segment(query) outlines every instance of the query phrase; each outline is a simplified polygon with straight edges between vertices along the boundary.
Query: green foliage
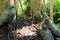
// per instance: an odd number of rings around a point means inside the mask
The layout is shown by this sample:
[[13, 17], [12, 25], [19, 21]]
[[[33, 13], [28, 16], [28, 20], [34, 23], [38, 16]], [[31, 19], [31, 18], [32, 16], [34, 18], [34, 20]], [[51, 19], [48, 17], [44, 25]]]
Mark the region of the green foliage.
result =
[[[54, 5], [53, 3], [54, 11], [55, 12], [60, 12], [60, 1], [58, 0], [59, 1], [55, 0], [54, 1]], [[47, 8], [46, 12], [49, 13], [51, 12], [49, 12], [50, 10], [50, 3], [48, 3], [47, 5], [46, 3], [46, 8]], [[48, 13], [48, 15], [49, 15], [49, 14]]]
[[49, 16], [50, 11], [50, 7], [49, 2], [47, 5], [46, 3], [46, 8], [47, 10], [46, 11]]
[[[54, 10], [53, 18], [54, 16], [54, 21], [57, 25], [58, 26], [60, 27], [60, 0], [54, 0], [53, 8], [54, 6], [53, 10]], [[50, 4], [48, 3], [46, 4], [46, 8], [47, 10], [46, 11], [49, 16], [50, 14], [49, 15], [50, 11]]]
[[57, 19], [59, 22], [60, 18]]
[[26, 13], [27, 7], [28, 6], [30, 6], [30, 2], [25, 1], [22, 5], [24, 13], [25, 11]]
[[[22, 4], [22, 9], [19, 1], [17, 4], [19, 4], [17, 6], [19, 17], [20, 19], [23, 18], [22, 13], [26, 13], [27, 9], [27, 6], [30, 6], [30, 2], [24, 1]], [[22, 10], [23, 8], [23, 12]]]
[[[57, 26], [60, 28], [60, 0], [57, 1], [55, 0], [55, 2], [54, 2], [54, 8], [56, 10], [56, 12], [59, 12], [54, 15], [55, 16], [55, 19], [54, 19], [56, 22], [55, 23], [57, 22]], [[56, 14], [58, 14], [57, 16]], [[56, 16], [55, 15], [56, 15]]]
[[59, 29], [60, 27], [60, 23], [58, 23], [56, 24]]
[[27, 8], [27, 2], [26, 1], [22, 4], [23, 8], [23, 11], [26, 12]]
[[[27, 2], [26, 1], [22, 4], [23, 11], [24, 13], [27, 9]], [[18, 8], [19, 9], [18, 12], [20, 10], [19, 14], [20, 13], [22, 13], [21, 5], [20, 4], [20, 9]]]
[[60, 10], [60, 1], [58, 0], [59, 1], [55, 1], [54, 4], [54, 9], [57, 11], [55, 12], [59, 12]]
[[[26, 1], [22, 4], [23, 12], [24, 13], [25, 13], [27, 9], [27, 2]], [[18, 11], [20, 12], [17, 13], [21, 13], [19, 15], [19, 19], [23, 19], [22, 13], [21, 4], [20, 6], [20, 10], [18, 7]]]

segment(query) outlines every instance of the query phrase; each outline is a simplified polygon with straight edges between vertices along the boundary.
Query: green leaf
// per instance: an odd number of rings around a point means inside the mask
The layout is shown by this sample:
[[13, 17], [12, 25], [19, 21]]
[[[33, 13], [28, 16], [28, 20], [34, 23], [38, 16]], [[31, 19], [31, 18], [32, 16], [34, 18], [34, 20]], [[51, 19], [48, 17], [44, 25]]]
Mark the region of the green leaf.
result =
[[59, 22], [60, 18], [57, 19]]
[[56, 24], [59, 29], [60, 27], [60, 23], [59, 23], [57, 24]]

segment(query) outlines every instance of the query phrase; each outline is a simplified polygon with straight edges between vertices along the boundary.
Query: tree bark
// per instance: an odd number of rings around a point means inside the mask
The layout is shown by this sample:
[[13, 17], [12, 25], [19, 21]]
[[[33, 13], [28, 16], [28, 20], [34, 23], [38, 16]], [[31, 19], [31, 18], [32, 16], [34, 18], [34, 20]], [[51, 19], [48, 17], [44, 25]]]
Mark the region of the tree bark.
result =
[[53, 22], [53, 0], [50, 0], [50, 17]]
[[10, 2], [7, 0], [3, 1], [5, 0], [0, 0], [0, 6], [1, 4], [0, 9], [0, 16], [2, 14], [6, 6], [7, 2]]

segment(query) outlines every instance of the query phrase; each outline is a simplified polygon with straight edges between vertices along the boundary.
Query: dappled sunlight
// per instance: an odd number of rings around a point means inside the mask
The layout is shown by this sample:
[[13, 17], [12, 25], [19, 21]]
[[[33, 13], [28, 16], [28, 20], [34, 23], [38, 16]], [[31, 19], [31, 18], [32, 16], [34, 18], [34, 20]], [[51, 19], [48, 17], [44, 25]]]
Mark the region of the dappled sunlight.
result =
[[40, 24], [35, 24], [37, 25], [33, 24], [30, 26], [25, 26], [21, 29], [16, 29], [17, 35], [18, 36], [22, 37], [27, 36], [36, 36], [37, 34], [37, 30], [41, 29], [42, 28], [38, 25]]

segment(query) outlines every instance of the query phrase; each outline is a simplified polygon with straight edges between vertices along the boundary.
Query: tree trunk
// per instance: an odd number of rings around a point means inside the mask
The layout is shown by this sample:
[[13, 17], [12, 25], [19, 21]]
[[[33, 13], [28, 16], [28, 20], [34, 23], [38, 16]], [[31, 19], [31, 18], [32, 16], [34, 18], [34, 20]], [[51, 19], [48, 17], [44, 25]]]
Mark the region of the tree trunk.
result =
[[[37, 16], [39, 16], [38, 12], [40, 12], [40, 0], [36, 1], [38, 0], [30, 0], [31, 4], [30, 7], [32, 11], [33, 9], [34, 15], [35, 16], [39, 17]], [[30, 14], [32, 14], [31, 12]]]
[[53, 0], [50, 0], [50, 17], [53, 22]]
[[3, 1], [5, 0], [0, 0], [0, 6], [1, 4], [0, 9], [0, 16], [2, 12], [3, 13], [4, 10], [8, 1], [8, 0]]

